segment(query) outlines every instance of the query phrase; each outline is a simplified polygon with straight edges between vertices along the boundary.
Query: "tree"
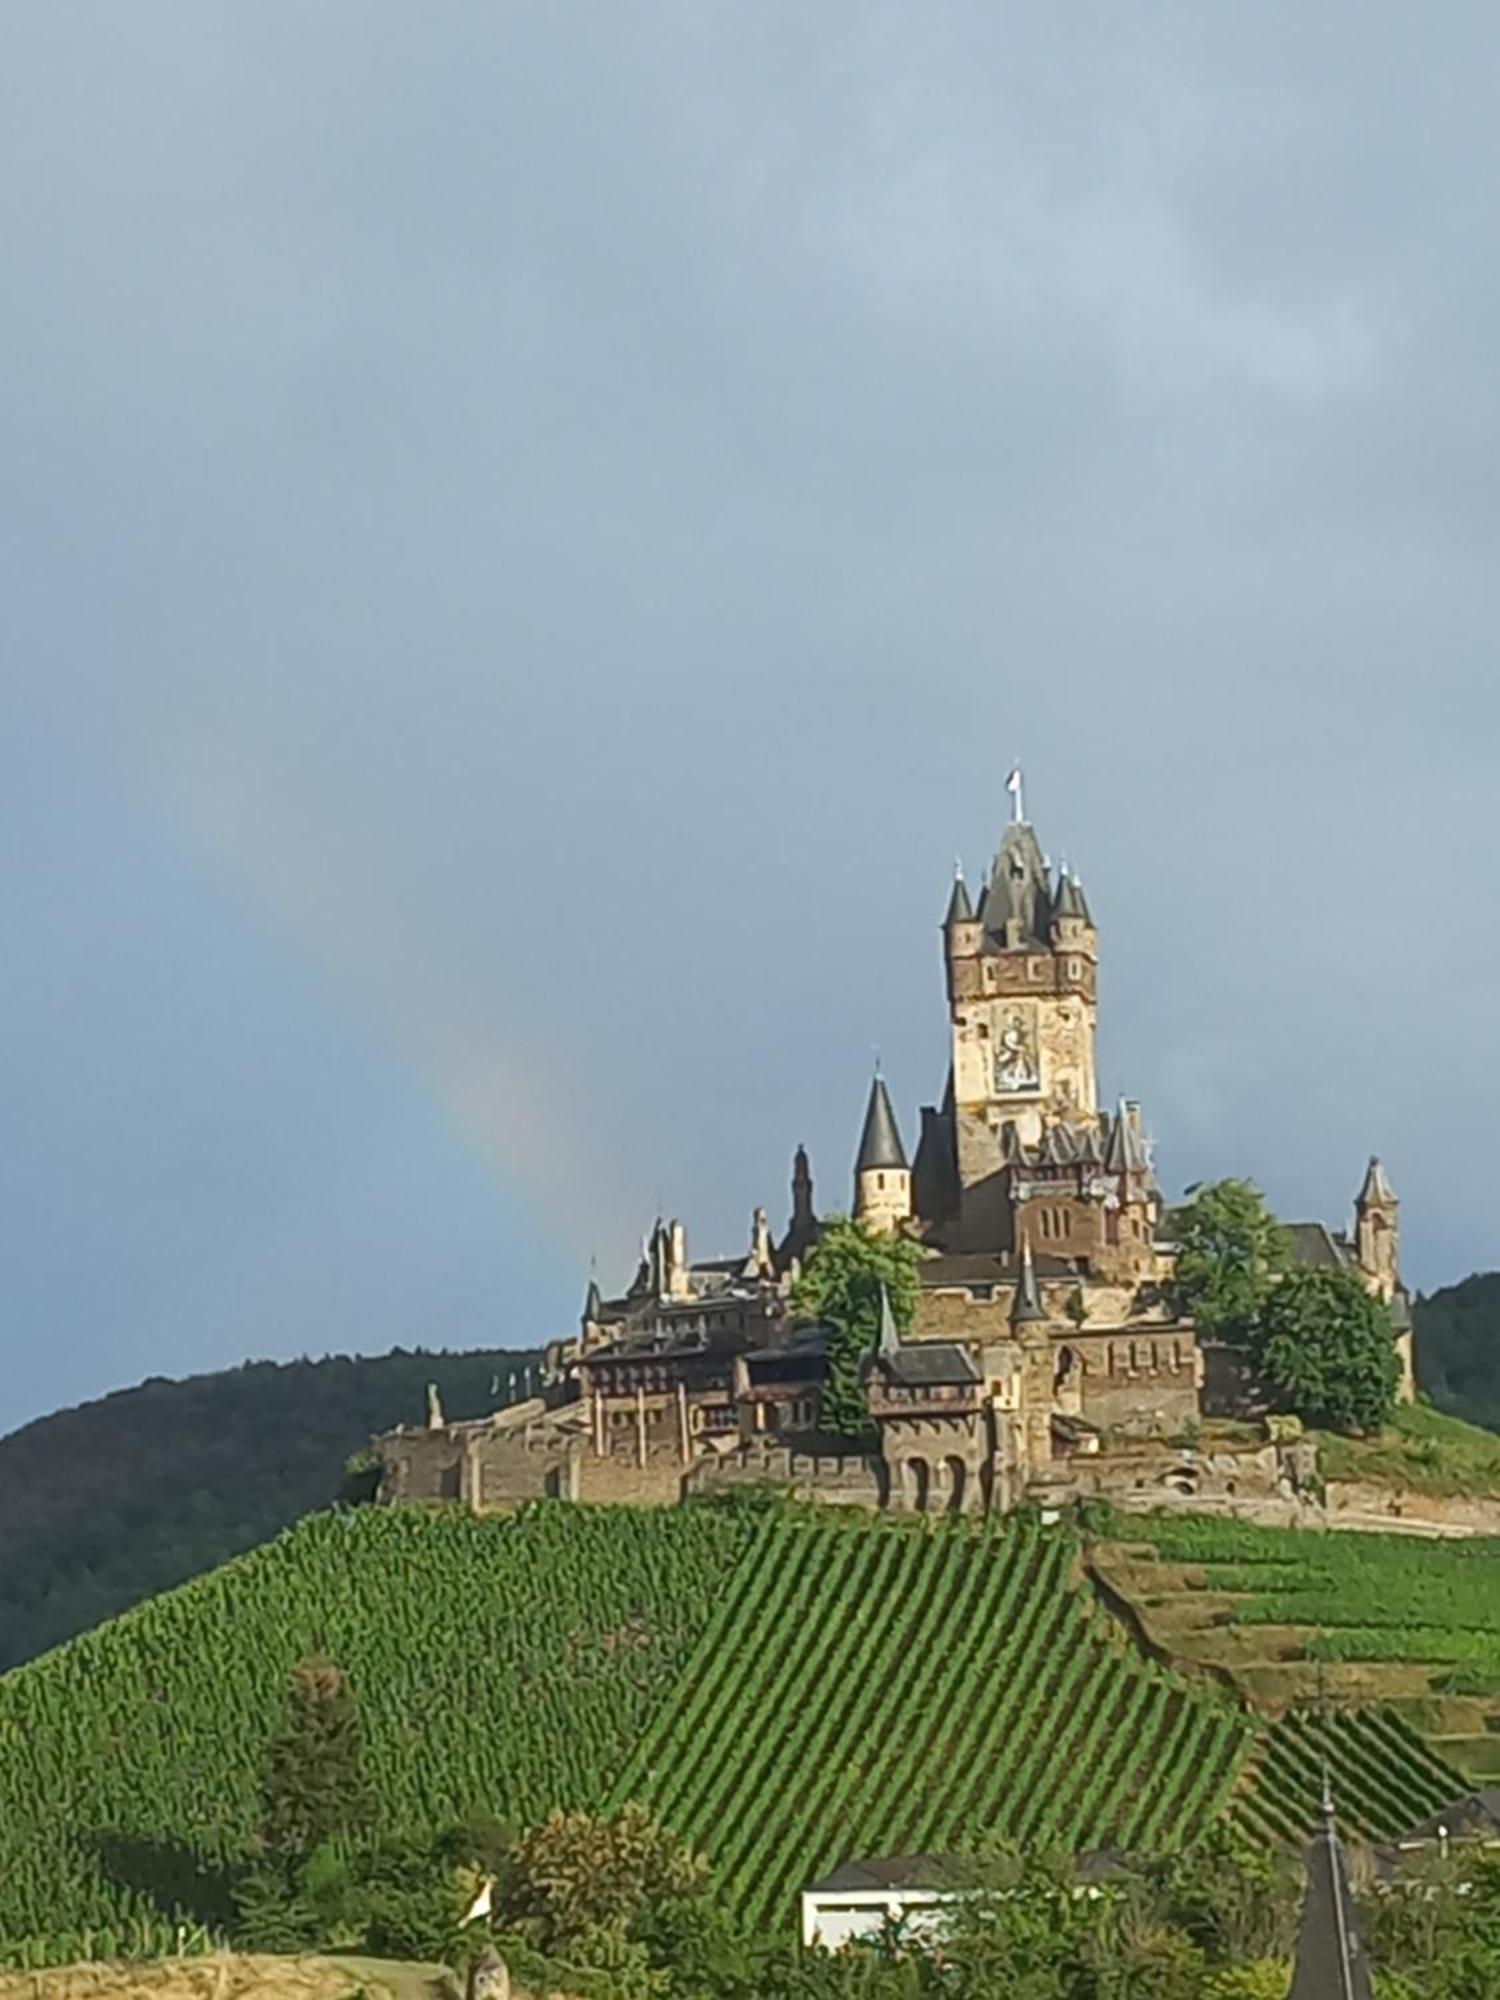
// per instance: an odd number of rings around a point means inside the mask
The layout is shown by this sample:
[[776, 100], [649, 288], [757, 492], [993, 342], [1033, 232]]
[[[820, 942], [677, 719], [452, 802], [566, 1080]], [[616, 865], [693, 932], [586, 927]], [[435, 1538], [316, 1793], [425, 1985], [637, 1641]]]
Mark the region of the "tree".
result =
[[1194, 1321], [1201, 1335], [1247, 1346], [1252, 1338], [1259, 1311], [1281, 1271], [1287, 1267], [1291, 1253], [1289, 1234], [1270, 1211], [1259, 1188], [1245, 1180], [1229, 1179], [1190, 1187], [1187, 1201], [1172, 1217], [1179, 1248], [1175, 1281], [1177, 1310]]
[[542, 1949], [566, 1951], [593, 1935], [612, 1931], [626, 1938], [659, 1906], [699, 1896], [707, 1884], [707, 1867], [674, 1833], [658, 1824], [642, 1806], [629, 1802], [612, 1819], [554, 1809], [543, 1822], [520, 1837], [511, 1848], [504, 1895], [506, 1917], [534, 1923]]
[[372, 1822], [375, 1808], [362, 1764], [362, 1734], [352, 1692], [343, 1671], [328, 1659], [312, 1657], [299, 1662], [290, 1675], [286, 1725], [267, 1748], [262, 1836], [267, 1852], [289, 1863], [304, 1863], [317, 1847], [360, 1830]]
[[1298, 1268], [1280, 1278], [1261, 1306], [1252, 1341], [1252, 1361], [1259, 1375], [1283, 1406], [1314, 1426], [1344, 1432], [1377, 1432], [1392, 1416], [1401, 1373], [1388, 1310], [1352, 1273], [1338, 1269]]
[[234, 1885], [235, 1936], [248, 1949], [281, 1951], [299, 1949], [338, 1933], [349, 1911], [351, 1876], [344, 1841], [373, 1822], [373, 1799], [364, 1774], [358, 1716], [345, 1674], [329, 1660], [310, 1656], [290, 1673], [285, 1727], [267, 1746], [261, 1821], [253, 1855]]
[[870, 1431], [861, 1368], [878, 1340], [881, 1286], [885, 1287], [898, 1331], [910, 1329], [920, 1289], [921, 1246], [902, 1236], [878, 1234], [857, 1220], [833, 1217], [810, 1254], [793, 1292], [793, 1306], [800, 1315], [828, 1326], [831, 1335], [822, 1404], [823, 1428], [851, 1440], [863, 1439]]

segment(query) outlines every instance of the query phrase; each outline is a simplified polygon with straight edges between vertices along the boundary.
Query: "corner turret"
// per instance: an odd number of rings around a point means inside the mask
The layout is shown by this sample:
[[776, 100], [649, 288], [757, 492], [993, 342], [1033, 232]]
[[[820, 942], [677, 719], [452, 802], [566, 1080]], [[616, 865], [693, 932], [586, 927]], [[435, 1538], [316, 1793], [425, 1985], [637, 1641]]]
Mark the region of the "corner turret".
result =
[[[971, 902], [960, 864], [956, 866], [954, 882], [943, 925], [948, 998], [951, 1004], [959, 987], [965, 983], [965, 976], [957, 969], [965, 962], [977, 962], [982, 943], [983, 925]], [[972, 983], [972, 971], [967, 982]]]
[[857, 1219], [876, 1231], [892, 1233], [911, 1217], [911, 1173], [884, 1080], [877, 1070], [873, 1079], [855, 1167], [854, 1215]]

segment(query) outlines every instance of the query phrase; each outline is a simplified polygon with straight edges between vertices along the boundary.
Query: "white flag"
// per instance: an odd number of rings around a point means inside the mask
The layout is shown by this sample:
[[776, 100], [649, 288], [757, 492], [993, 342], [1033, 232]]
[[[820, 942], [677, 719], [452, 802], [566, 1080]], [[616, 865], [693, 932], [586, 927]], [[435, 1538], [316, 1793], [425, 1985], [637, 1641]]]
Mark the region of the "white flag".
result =
[[1021, 788], [1022, 774], [1020, 767], [1014, 767], [1006, 779], [1006, 790], [1013, 794], [1018, 794]]
[[493, 1880], [486, 1878], [460, 1921], [461, 1927], [491, 1914], [493, 1903]]

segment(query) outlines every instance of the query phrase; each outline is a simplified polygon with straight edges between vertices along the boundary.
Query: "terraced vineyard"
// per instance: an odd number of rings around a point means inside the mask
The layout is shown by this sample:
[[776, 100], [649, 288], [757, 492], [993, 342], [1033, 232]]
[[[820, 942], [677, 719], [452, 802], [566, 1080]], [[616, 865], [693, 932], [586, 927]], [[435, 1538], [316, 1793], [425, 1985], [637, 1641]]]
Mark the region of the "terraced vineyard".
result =
[[797, 1888], [850, 1855], [949, 1851], [993, 1835], [1081, 1850], [1110, 1844], [1147, 1851], [1170, 1849], [1221, 1810], [1251, 1735], [1239, 1710], [1146, 1664], [1109, 1629], [1067, 1577], [1076, 1546], [1057, 1531], [821, 1525], [774, 1520], [741, 1564], [721, 1611], [702, 1636], [675, 1694], [615, 1788], [615, 1801], [638, 1797], [710, 1857], [726, 1897], [752, 1923], [785, 1919]]
[[1180, 1660], [1220, 1668], [1252, 1702], [1273, 1712], [1312, 1705], [1318, 1697], [1395, 1705], [1442, 1759], [1480, 1782], [1500, 1774], [1500, 1542], [1265, 1528], [1215, 1517], [1159, 1515], [1123, 1518], [1091, 1558], [1102, 1581], [1132, 1603], [1150, 1640]]

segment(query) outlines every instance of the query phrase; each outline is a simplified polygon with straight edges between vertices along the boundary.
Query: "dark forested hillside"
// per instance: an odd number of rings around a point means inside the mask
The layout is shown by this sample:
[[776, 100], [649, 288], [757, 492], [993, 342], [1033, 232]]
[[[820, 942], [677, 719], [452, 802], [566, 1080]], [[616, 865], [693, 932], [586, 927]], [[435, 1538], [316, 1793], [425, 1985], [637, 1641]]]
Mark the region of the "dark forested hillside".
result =
[[1437, 1408], [1500, 1431], [1500, 1272], [1477, 1274], [1414, 1302], [1416, 1368], [1420, 1385]]
[[509, 1375], [533, 1357], [505, 1352], [429, 1353], [398, 1351], [379, 1358], [248, 1364], [238, 1369], [179, 1381], [152, 1379], [139, 1387], [44, 1418], [0, 1440], [0, 1671], [142, 1600], [223, 1562], [337, 1498], [346, 1460], [377, 1430], [423, 1417], [426, 1383], [437, 1382], [448, 1416], [479, 1415], [505, 1398]]

